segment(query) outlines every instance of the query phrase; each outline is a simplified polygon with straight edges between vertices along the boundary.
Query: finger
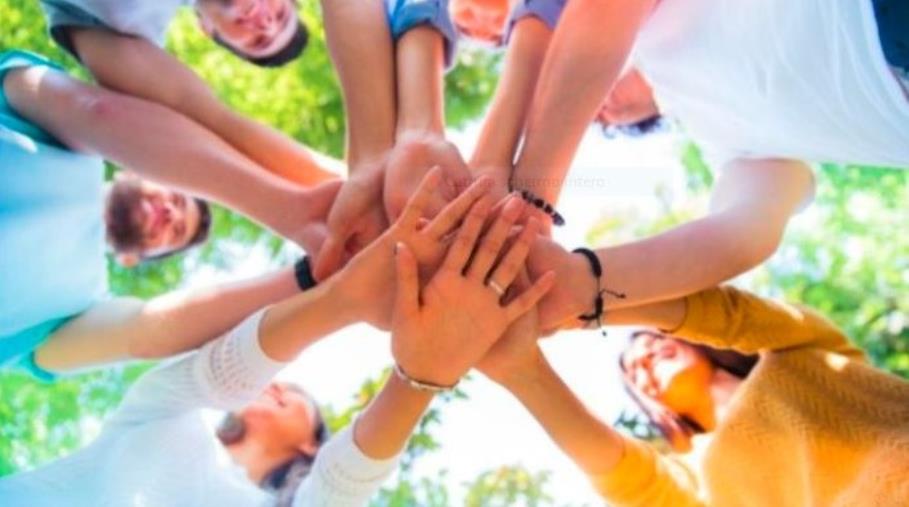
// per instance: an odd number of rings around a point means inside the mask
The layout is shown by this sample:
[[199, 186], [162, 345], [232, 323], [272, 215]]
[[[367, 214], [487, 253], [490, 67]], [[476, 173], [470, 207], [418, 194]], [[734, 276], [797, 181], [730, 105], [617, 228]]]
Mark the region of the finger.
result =
[[407, 230], [415, 230], [419, 221], [423, 216], [424, 211], [431, 200], [433, 194], [440, 182], [442, 172], [439, 167], [434, 167], [425, 176], [418, 187], [414, 195], [410, 198], [401, 215], [398, 223]]
[[419, 310], [419, 279], [417, 263], [413, 255], [404, 243], [398, 242], [395, 247], [397, 283], [395, 301], [395, 314], [400, 317], [406, 317], [416, 314]]
[[483, 281], [487, 279], [489, 272], [502, 250], [511, 227], [520, 215], [525, 204], [522, 199], [512, 196], [505, 205], [499, 217], [483, 237], [476, 254], [471, 262], [467, 275], [471, 279]]
[[509, 287], [523, 270], [531, 246], [537, 235], [539, 228], [539, 222], [535, 219], [531, 219], [525, 227], [521, 234], [501, 260], [488, 278], [502, 288]]
[[490, 202], [488, 198], [483, 197], [472, 206], [468, 214], [449, 249], [445, 260], [443, 264], [443, 268], [449, 269], [458, 273], [462, 273], [470, 258], [489, 210]]
[[323, 281], [340, 269], [344, 262], [344, 246], [347, 242], [346, 238], [339, 238], [333, 235], [329, 235], [316, 257], [316, 261], [313, 271], [313, 275], [317, 281]]
[[555, 281], [555, 271], [549, 271], [537, 280], [529, 289], [525, 291], [509, 304], [505, 308], [507, 321], [510, 323], [517, 319], [535, 306], [552, 287]]
[[445, 207], [429, 224], [423, 231], [432, 239], [437, 239], [443, 237], [457, 226], [475, 203], [486, 194], [492, 185], [492, 179], [488, 177], [481, 177], [472, 184], [462, 193]]

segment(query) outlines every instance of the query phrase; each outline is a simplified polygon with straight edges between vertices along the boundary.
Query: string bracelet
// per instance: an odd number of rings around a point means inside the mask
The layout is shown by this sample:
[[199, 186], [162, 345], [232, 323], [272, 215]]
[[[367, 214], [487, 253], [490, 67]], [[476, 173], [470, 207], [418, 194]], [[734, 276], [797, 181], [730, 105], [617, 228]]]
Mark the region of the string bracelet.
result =
[[584, 247], [573, 250], [573, 253], [582, 254], [588, 261], [595, 279], [597, 287], [593, 313], [583, 314], [577, 317], [588, 325], [595, 322], [605, 338], [607, 334], [604, 328], [604, 321], [606, 310], [604, 296], [608, 295], [618, 299], [626, 299], [626, 294], [602, 287], [601, 278], [603, 274], [602, 264], [596, 254], [591, 250]]

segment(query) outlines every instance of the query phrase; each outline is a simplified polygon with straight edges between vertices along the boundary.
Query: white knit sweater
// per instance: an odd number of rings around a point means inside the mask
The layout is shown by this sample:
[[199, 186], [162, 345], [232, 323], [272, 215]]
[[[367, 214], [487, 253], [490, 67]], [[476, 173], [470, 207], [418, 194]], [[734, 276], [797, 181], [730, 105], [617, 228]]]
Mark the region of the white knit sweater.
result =
[[[203, 418], [202, 409], [237, 410], [255, 399], [284, 365], [267, 357], [260, 347], [257, 332], [263, 312], [258, 312], [224, 336], [198, 350], [174, 359], [144, 375], [129, 391], [120, 407], [105, 424], [100, 435], [93, 443], [69, 456], [43, 467], [0, 480], [0, 505], [7, 507], [135, 507], [270, 506], [275, 499], [248, 480], [244, 469], [235, 464]], [[379, 461], [366, 457], [353, 442], [352, 429], [348, 427], [325, 444], [318, 455], [311, 473], [301, 484], [295, 497], [294, 507], [326, 506], [339, 507], [364, 505], [397, 466], [397, 458]]]

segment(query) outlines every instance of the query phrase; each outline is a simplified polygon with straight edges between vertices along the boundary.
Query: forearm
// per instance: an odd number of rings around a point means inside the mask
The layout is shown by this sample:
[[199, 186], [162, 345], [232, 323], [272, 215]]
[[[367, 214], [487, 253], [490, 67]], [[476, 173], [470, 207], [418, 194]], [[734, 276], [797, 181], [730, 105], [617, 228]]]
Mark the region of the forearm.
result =
[[289, 298], [269, 308], [263, 318], [260, 329], [260, 344], [264, 352], [273, 360], [286, 362], [295, 359], [300, 352], [313, 343], [324, 337], [357, 321], [360, 317], [357, 310], [353, 309], [349, 302], [351, 298], [345, 295], [349, 292], [338, 279], [344, 275], [338, 275], [323, 282], [313, 288]]
[[[542, 21], [535, 17], [525, 17], [517, 22], [513, 30], [509, 46], [506, 53], [503, 71], [489, 110], [483, 124], [470, 165], [475, 169], [495, 168], [500, 169], [511, 169], [520, 139], [523, 133], [527, 115], [539, 75], [552, 34], [551, 30]], [[496, 177], [507, 182], [511, 174], [496, 174]]]
[[603, 475], [609, 472], [621, 459], [623, 451], [623, 440], [614, 430], [591, 413], [554, 371], [541, 354], [535, 364], [526, 368], [521, 372], [517, 372], [504, 381], [505, 387], [528, 409], [558, 446], [589, 476]]
[[24, 116], [44, 128], [73, 149], [96, 154], [136, 172], [143, 177], [226, 205], [270, 227], [283, 236], [292, 236], [300, 226], [300, 219], [306, 206], [305, 189], [267, 172], [200, 125], [164, 106], [85, 84], [58, 72], [39, 68], [21, 70], [6, 80], [7, 93], [13, 106]]
[[342, 0], [324, 0], [322, 4], [327, 43], [340, 80], [344, 98], [347, 124], [348, 158], [352, 169], [356, 169], [360, 162], [378, 159], [383, 156], [393, 147], [396, 123], [394, 62], [393, 45], [382, 1]]
[[431, 394], [413, 389], [402, 381], [393, 372], [382, 389], [357, 420], [354, 437], [357, 447], [366, 455], [374, 459], [387, 459], [400, 453], [404, 447], [433, 397]]
[[606, 296], [606, 307], [612, 309], [621, 308], [681, 297], [725, 282], [755, 267], [772, 255], [781, 239], [786, 222], [767, 220], [750, 210], [734, 209], [716, 213], [649, 238], [613, 247], [598, 249], [596, 253], [603, 267], [602, 287], [625, 294], [624, 299]]
[[207, 342], [224, 334], [255, 311], [299, 292], [293, 270], [287, 269], [259, 278], [206, 289], [181, 291], [164, 295], [146, 302], [122, 298], [101, 303], [59, 329], [36, 353], [37, 364], [51, 371], [63, 372], [130, 359], [145, 359], [166, 357], [197, 348]]
[[310, 150], [281, 132], [235, 113], [217, 99], [206, 84], [189, 68], [161, 49], [148, 41], [124, 36], [100, 29], [72, 29], [72, 40], [84, 63], [99, 83], [112, 90], [162, 105], [193, 120], [254, 161], [257, 165], [293, 182], [306, 186], [311, 186], [337, 177], [316, 158]]
[[443, 34], [431, 26], [423, 25], [411, 29], [396, 42], [397, 92], [397, 137], [408, 131], [418, 131], [444, 135], [444, 102], [443, 98], [444, 42]]
[[565, 176], [580, 140], [606, 94], [617, 79], [633, 46], [637, 33], [656, 1], [627, 2], [619, 0], [572, 0], [565, 8], [546, 55], [528, 118], [525, 143], [517, 163], [513, 179], [516, 187], [532, 191], [550, 202], [556, 202]]

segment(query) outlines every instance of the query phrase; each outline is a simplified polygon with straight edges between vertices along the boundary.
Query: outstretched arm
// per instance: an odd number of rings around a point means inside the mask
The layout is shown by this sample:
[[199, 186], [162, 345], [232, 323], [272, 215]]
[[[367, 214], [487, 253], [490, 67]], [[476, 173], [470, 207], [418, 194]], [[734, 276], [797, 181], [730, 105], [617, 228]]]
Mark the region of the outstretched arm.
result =
[[488, 175], [496, 181], [499, 195], [504, 195], [508, 190], [514, 161], [543, 63], [553, 32], [544, 21], [533, 15], [519, 19], [513, 26], [501, 77], [478, 139], [477, 145], [469, 164], [475, 173]]
[[305, 186], [310, 186], [338, 177], [325, 167], [310, 150], [277, 130], [249, 119], [232, 111], [217, 99], [205, 83], [191, 70], [161, 48], [146, 40], [122, 35], [103, 29], [71, 28], [71, 40], [82, 61], [101, 85], [112, 90], [162, 105], [204, 127], [262, 167], [284, 178]]
[[161, 105], [103, 89], [77, 80], [61, 72], [45, 67], [31, 67], [10, 72], [3, 84], [12, 105], [21, 115], [39, 125], [74, 150], [94, 153], [130, 169], [151, 180], [222, 203], [258, 221], [309, 249], [314, 247], [303, 240], [307, 225], [324, 218], [334, 197], [331, 189], [323, 185], [316, 190], [304, 188], [265, 171], [258, 165], [197, 123]]
[[564, 10], [549, 47], [528, 117], [525, 143], [515, 168], [513, 183], [516, 188], [530, 190], [553, 204], [558, 200], [563, 180], [586, 128], [592, 121], [606, 93], [618, 78], [634, 43], [638, 32], [657, 0], [643, 0], [631, 2], [620, 0], [571, 0]]
[[382, 191], [387, 156], [394, 144], [396, 117], [394, 59], [393, 44], [382, 0], [326, 0], [321, 2], [328, 46], [339, 77], [344, 97], [347, 132], [347, 155], [350, 177], [342, 189], [328, 219], [328, 239], [318, 257], [315, 273], [317, 278], [324, 279], [345, 264], [353, 253], [378, 237], [388, 225], [382, 203]]
[[292, 269], [286, 269], [260, 278], [199, 290], [181, 291], [164, 295], [146, 302], [131, 298], [117, 298], [99, 303], [59, 329], [36, 351], [35, 360], [41, 368], [55, 372], [67, 372], [132, 359], [148, 359], [166, 357], [196, 348], [210, 340], [225, 333], [255, 311], [300, 292]]
[[[596, 251], [603, 268], [601, 286], [625, 294], [625, 300], [606, 296], [605, 303], [609, 310], [680, 297], [720, 284], [757, 266], [776, 251], [791, 216], [811, 198], [815, 186], [811, 170], [803, 163], [786, 160], [739, 160], [724, 170], [714, 189], [710, 213], [705, 217], [649, 238]], [[581, 257], [544, 243], [531, 258], [531, 266], [538, 270], [553, 269], [555, 265], [563, 266], [558, 285], [544, 304], [543, 314], [544, 329], [550, 330], [567, 322], [577, 322], [577, 316], [592, 312], [596, 286], [589, 264]]]
[[694, 474], [680, 462], [664, 457], [648, 445], [623, 436], [591, 413], [551, 367], [542, 355], [538, 354], [534, 363], [529, 363], [526, 368], [503, 381], [503, 385], [521, 402], [543, 427], [554, 441], [589, 478], [600, 493], [611, 505], [624, 506], [686, 507], [705, 505], [698, 497], [697, 483]]

